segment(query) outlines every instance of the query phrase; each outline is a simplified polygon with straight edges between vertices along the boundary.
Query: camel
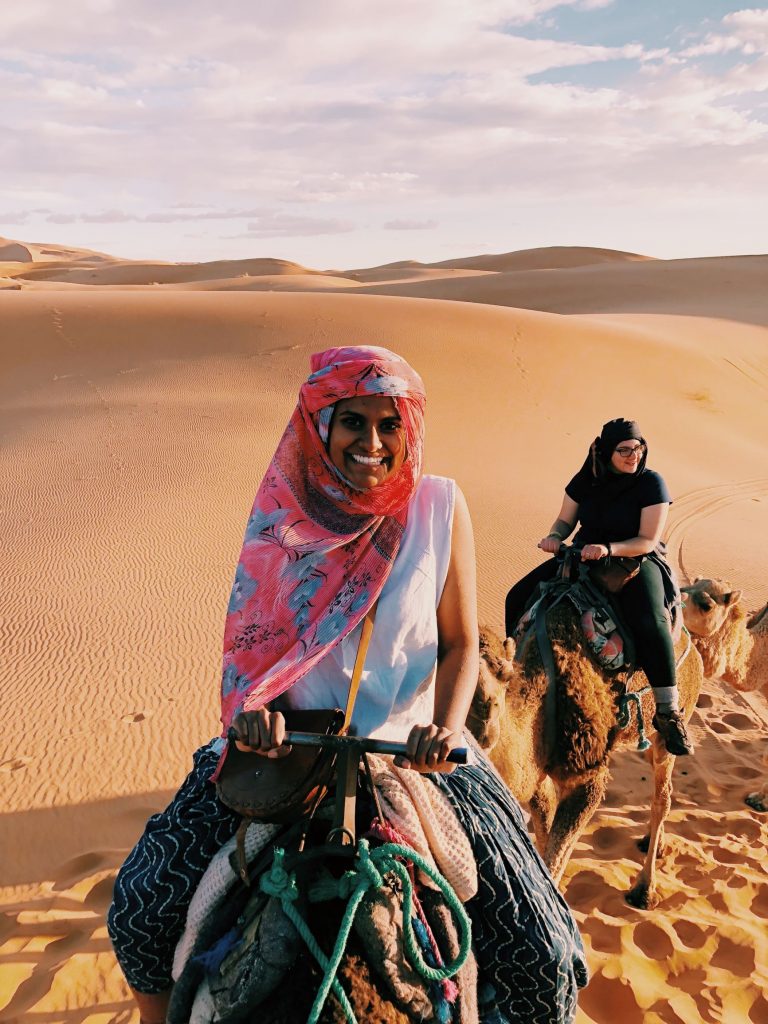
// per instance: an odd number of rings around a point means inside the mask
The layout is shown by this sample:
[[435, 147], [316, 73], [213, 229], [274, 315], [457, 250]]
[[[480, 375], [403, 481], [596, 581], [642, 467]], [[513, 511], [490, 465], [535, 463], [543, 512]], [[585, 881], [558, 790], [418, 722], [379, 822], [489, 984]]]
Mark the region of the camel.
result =
[[[488, 628], [481, 629], [481, 667], [468, 725], [518, 800], [529, 810], [538, 848], [555, 881], [559, 882], [576, 843], [603, 799], [609, 776], [609, 758], [617, 749], [638, 748], [637, 712], [632, 708], [627, 728], [617, 725], [617, 700], [624, 687], [587, 653], [577, 611], [565, 600], [548, 611], [546, 622], [556, 670], [558, 704], [556, 745], [549, 759], [544, 748], [544, 705], [547, 677], [536, 640], [524, 639], [519, 662], [512, 660], [513, 641], [502, 641]], [[650, 723], [655, 707], [650, 690], [640, 697], [644, 728], [653, 742], [645, 755], [652, 767], [654, 784], [645, 862], [625, 899], [640, 910], [657, 906], [656, 863], [664, 841], [664, 822], [671, 808], [672, 774], [675, 761]], [[675, 648], [678, 664], [678, 680], [685, 719], [689, 718], [696, 705], [703, 678], [702, 659], [685, 633]], [[633, 677], [631, 689], [638, 690], [647, 685], [645, 674], [638, 670]]]
[[[768, 698], [768, 604], [756, 612], [748, 614], [741, 600], [741, 591], [734, 591], [729, 583], [720, 579], [697, 578], [693, 584], [682, 588], [685, 600], [684, 616], [686, 625], [703, 660], [706, 675], [722, 678], [738, 690], [748, 692], [761, 688]], [[756, 811], [768, 812], [768, 777], [761, 790], [748, 794], [744, 801]]]

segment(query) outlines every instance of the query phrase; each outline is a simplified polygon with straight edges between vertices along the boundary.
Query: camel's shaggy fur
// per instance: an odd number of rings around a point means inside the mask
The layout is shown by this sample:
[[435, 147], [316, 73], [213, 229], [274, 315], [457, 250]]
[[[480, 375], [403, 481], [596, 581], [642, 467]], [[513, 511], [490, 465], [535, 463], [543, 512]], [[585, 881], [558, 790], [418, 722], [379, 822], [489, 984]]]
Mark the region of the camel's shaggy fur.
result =
[[[761, 688], [768, 698], [768, 603], [761, 609], [748, 615], [738, 598], [741, 592], [734, 592], [724, 580], [697, 579], [692, 586], [682, 589], [688, 597], [684, 609], [685, 621], [703, 658], [706, 674], [721, 677], [741, 691], [753, 691]], [[744, 799], [754, 810], [768, 812], [768, 777], [761, 790], [750, 793]]]
[[[358, 1021], [379, 1021], [383, 1024], [412, 1024], [413, 1018], [400, 1010], [389, 1000], [385, 985], [370, 969], [360, 941], [353, 932], [350, 936], [346, 952], [341, 962], [337, 976], [348, 997]], [[322, 978], [322, 970], [306, 948], [302, 948], [299, 956], [278, 990], [254, 1010], [254, 1017], [262, 1024], [293, 1024], [307, 1019]], [[329, 955], [340, 927], [342, 904], [324, 903], [312, 908], [310, 927], [321, 946]], [[321, 1024], [345, 1024], [346, 1017], [335, 996], [329, 995], [320, 1017]]]
[[[302, 953], [279, 991], [258, 1007], [259, 1024], [295, 1024], [308, 1018], [322, 975], [319, 967], [308, 951]], [[398, 1009], [382, 995], [381, 987], [370, 971], [365, 958], [356, 953], [347, 953], [343, 958], [337, 975], [349, 999], [358, 1021], [376, 1021], [385, 1024], [412, 1024], [412, 1019]], [[347, 1018], [334, 995], [329, 995], [320, 1017], [320, 1024], [346, 1024]]]
[[[536, 640], [524, 639], [519, 664], [509, 658], [511, 640], [503, 643], [488, 629], [481, 630], [481, 666], [475, 709], [500, 709], [499, 721], [492, 728], [485, 725], [474, 732], [514, 794], [529, 810], [539, 848], [556, 882], [561, 878], [573, 848], [603, 798], [608, 779], [609, 758], [616, 748], [638, 745], [638, 733], [634, 711], [628, 727], [621, 731], [616, 722], [617, 698], [622, 687], [587, 654], [575, 609], [564, 601], [548, 612], [547, 623], [556, 670], [558, 699], [556, 748], [548, 761], [544, 746], [544, 699], [548, 683]], [[663, 823], [671, 806], [671, 774], [675, 758], [667, 752], [662, 740], [656, 734], [647, 756], [653, 767], [654, 787], [648, 852], [642, 869], [627, 899], [637, 907], [652, 908], [657, 902], [655, 869], [656, 859], [663, 842]], [[695, 707], [703, 677], [702, 659], [691, 645], [677, 673], [686, 719]], [[653, 697], [650, 693], [642, 696], [642, 712], [647, 735], [652, 736]], [[642, 673], [637, 672], [631, 689], [640, 689], [647, 681]], [[686, 648], [685, 636], [676, 648], [678, 659]]]
[[750, 615], [746, 624], [754, 642], [749, 661], [746, 687], [749, 690], [761, 688], [768, 698], [768, 602], [762, 609]]

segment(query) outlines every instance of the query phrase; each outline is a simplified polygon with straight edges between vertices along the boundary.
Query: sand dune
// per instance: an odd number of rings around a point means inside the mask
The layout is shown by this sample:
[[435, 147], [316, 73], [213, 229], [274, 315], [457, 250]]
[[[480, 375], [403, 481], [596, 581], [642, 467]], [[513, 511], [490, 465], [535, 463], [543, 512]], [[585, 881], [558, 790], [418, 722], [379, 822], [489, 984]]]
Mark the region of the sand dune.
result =
[[[82, 250], [35, 246], [0, 238], [0, 288], [10, 289], [80, 285], [119, 287], [164, 287], [230, 291], [253, 290], [332, 291], [347, 290], [372, 294], [490, 304], [562, 314], [667, 314], [698, 316], [766, 325], [765, 282], [768, 278], [768, 256], [718, 257], [669, 261], [622, 251], [587, 247], [551, 247], [455, 259], [427, 264], [407, 259], [376, 267], [347, 270], [315, 270], [289, 261], [263, 258], [179, 264], [120, 260]], [[31, 259], [19, 255], [23, 249]]]
[[480, 276], [493, 272], [484, 270], [464, 269], [448, 267], [441, 269], [419, 264], [392, 264], [379, 267], [345, 272], [347, 277], [363, 283], [371, 283], [386, 282], [392, 284], [396, 284], [408, 282], [422, 282]]
[[610, 262], [544, 270], [523, 270], [486, 274], [479, 277], [371, 285], [366, 290], [371, 293], [501, 305], [564, 314], [617, 313], [659, 313], [720, 318], [764, 325], [768, 322], [763, 294], [768, 280], [768, 255], [701, 259]]
[[118, 286], [123, 285], [144, 285], [173, 284], [252, 276], [307, 275], [320, 274], [289, 261], [273, 259], [253, 259], [249, 260], [234, 260], [187, 264], [131, 261], [121, 261], [105, 266], [74, 267], [62, 264], [44, 266], [16, 274], [17, 279], [24, 280], [56, 279], [65, 283]]
[[91, 262], [95, 263], [116, 260], [113, 256], [93, 250], [68, 247], [50, 243], [39, 243], [21, 242], [14, 240], [0, 237], [0, 261], [16, 261], [24, 263], [38, 263], [50, 261], [64, 260], [70, 263]]
[[504, 254], [476, 256], [449, 260], [427, 264], [434, 268], [450, 267], [451, 268], [484, 270], [502, 273], [512, 271], [561, 269], [608, 263], [644, 261], [653, 259], [653, 257], [610, 249], [591, 247], [563, 246], [550, 246], [516, 251]]
[[[756, 325], [768, 310], [757, 258], [680, 262], [690, 304], [699, 281], [698, 306], [685, 316], [616, 313], [612, 273], [652, 273], [658, 290], [672, 264], [662, 261], [606, 263], [568, 270], [528, 271], [537, 280], [575, 273], [606, 290], [592, 316], [563, 316], [500, 304], [372, 294], [363, 281], [339, 292], [339, 273], [327, 273], [327, 295], [309, 287], [320, 276], [295, 265], [255, 259], [253, 279], [238, 277], [242, 261], [219, 261], [216, 287], [189, 267], [116, 261], [112, 285], [63, 284], [49, 278], [0, 295], [0, 380], [4, 442], [0, 465], [6, 563], [0, 602], [2, 828], [0, 832], [0, 1021], [128, 1021], [129, 999], [106, 940], [104, 916], [115, 871], [151, 811], [163, 806], [188, 767], [192, 749], [217, 731], [217, 682], [223, 611], [252, 496], [294, 402], [312, 350], [361, 341], [395, 347], [423, 373], [429, 394], [427, 470], [455, 476], [468, 497], [477, 537], [481, 619], [500, 629], [503, 595], [510, 582], [540, 560], [535, 544], [555, 516], [562, 489], [603, 420], [622, 414], [640, 419], [651, 442], [650, 463], [664, 474], [675, 498], [669, 532], [671, 557], [683, 574], [727, 575], [755, 608], [768, 598], [768, 555], [764, 543], [768, 489], [765, 455], [768, 331]], [[621, 895], [641, 858], [633, 843], [643, 830], [650, 782], [639, 754], [618, 757], [608, 801], [589, 827], [568, 869], [565, 891], [585, 934], [594, 979], [582, 996], [579, 1024], [697, 1024], [701, 1021], [765, 1024], [768, 964], [767, 818], [745, 808], [741, 798], [763, 775], [768, 709], [761, 695], [740, 695], [710, 680], [694, 719], [698, 755], [676, 768], [671, 851], [661, 869], [662, 903], [648, 915], [627, 908]], [[440, 288], [478, 289], [507, 274], [487, 271], [440, 283]], [[712, 318], [713, 290], [735, 306], [728, 320]], [[754, 323], [740, 322], [736, 292], [745, 292]], [[423, 266], [385, 267], [385, 274], [422, 274]], [[168, 285], [148, 286], [149, 275], [166, 268]], [[290, 281], [302, 287], [285, 295], [276, 290]], [[414, 288], [438, 288], [423, 278]]]

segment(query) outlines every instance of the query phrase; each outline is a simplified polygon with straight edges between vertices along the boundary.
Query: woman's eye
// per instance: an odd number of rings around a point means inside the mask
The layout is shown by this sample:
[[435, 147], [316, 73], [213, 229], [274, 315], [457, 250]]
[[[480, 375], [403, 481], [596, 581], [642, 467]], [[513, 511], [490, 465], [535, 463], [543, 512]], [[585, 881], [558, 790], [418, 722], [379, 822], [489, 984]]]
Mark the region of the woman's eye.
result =
[[358, 430], [362, 425], [361, 417], [353, 416], [346, 416], [341, 419], [341, 425], [350, 430]]
[[380, 428], [383, 432], [396, 432], [400, 430], [401, 426], [401, 421], [388, 420], [381, 423]]

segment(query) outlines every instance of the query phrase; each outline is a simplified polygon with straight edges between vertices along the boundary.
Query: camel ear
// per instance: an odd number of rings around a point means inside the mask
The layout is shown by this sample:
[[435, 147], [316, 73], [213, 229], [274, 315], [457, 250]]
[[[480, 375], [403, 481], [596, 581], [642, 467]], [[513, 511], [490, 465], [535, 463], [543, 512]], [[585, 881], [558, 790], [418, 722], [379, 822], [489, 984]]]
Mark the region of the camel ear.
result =
[[740, 598], [742, 594], [742, 589], [737, 591], [733, 591], [725, 595], [724, 596], [724, 604], [728, 605], [736, 603]]
[[505, 656], [508, 661], [513, 661], [515, 654], [515, 642], [513, 638], [507, 637], [503, 643], [503, 648]]

